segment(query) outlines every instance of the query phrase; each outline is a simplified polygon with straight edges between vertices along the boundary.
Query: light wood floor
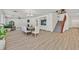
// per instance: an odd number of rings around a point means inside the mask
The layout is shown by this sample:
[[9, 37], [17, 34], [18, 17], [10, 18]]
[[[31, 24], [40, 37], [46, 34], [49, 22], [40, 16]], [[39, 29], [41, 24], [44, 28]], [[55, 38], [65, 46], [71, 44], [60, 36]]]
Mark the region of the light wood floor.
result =
[[6, 45], [6, 49], [9, 50], [78, 50], [79, 48], [79, 29], [75, 28], [71, 29], [63, 33], [50, 32], [44, 31], [40, 31], [40, 33], [37, 37], [36, 39], [33, 35], [27, 35], [20, 31], [15, 31], [7, 33]]

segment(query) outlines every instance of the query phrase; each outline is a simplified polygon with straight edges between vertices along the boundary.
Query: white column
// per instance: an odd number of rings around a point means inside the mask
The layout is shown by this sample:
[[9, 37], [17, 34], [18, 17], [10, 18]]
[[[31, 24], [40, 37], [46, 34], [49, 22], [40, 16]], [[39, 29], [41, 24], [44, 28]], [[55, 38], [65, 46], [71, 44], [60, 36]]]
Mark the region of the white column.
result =
[[0, 22], [1, 24], [5, 24], [5, 21], [3, 13], [1, 16], [0, 14]]

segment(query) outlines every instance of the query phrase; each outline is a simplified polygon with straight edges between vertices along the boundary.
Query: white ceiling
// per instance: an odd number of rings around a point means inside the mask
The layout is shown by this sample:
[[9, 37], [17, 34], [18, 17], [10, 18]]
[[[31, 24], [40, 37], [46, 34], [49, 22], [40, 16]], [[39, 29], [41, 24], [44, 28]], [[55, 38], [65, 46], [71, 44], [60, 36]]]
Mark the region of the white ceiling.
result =
[[1, 10], [1, 13], [4, 13], [5, 16], [13, 18], [19, 18], [17, 17], [24, 18], [28, 17], [27, 14], [27, 13], [31, 11], [28, 10], [32, 10], [32, 12], [33, 16], [31, 17], [33, 17], [45, 14], [56, 12], [57, 9], [5, 9]]
[[[24, 18], [28, 17], [27, 14], [29, 11], [29, 10], [33, 10], [32, 11], [33, 16], [31, 17], [34, 17], [45, 14], [57, 12], [55, 11], [59, 9], [2, 9], [1, 11], [0, 9], [0, 14], [3, 14], [8, 17], [12, 18], [16, 18], [21, 17], [19, 18]], [[79, 16], [79, 9], [66, 9], [67, 12], [70, 13], [75, 16]]]

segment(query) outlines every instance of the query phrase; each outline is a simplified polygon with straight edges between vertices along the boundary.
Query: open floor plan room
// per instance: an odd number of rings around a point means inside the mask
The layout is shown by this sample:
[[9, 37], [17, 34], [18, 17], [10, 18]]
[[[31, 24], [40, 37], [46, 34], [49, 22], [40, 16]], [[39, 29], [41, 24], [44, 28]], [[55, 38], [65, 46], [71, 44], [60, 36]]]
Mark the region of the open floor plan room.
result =
[[[77, 28], [74, 28], [70, 29], [67, 31], [63, 33], [59, 33], [53, 32], [54, 33], [44, 31], [40, 31], [40, 33], [37, 37], [36, 39], [33, 35], [27, 35], [23, 33], [20, 31], [16, 31], [8, 33], [8, 35], [6, 41], [6, 49], [11, 50], [63, 50], [67, 49], [68, 50], [72, 50], [77, 49], [75, 50], [79, 49], [79, 29]], [[19, 35], [16, 35], [17, 34]]]
[[78, 50], [79, 48], [79, 9], [0, 9], [0, 50]]

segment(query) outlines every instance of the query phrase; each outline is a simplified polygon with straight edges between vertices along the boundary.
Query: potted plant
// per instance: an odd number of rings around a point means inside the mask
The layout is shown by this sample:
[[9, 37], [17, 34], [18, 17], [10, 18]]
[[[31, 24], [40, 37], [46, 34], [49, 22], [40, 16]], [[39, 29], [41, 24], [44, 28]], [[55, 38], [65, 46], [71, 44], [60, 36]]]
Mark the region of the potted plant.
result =
[[11, 31], [11, 26], [8, 24], [4, 24], [4, 28], [8, 29], [7, 30], [7, 31]]
[[6, 30], [8, 31], [12, 31], [16, 29], [15, 24], [15, 22], [14, 21], [10, 21], [10, 22], [4, 25], [4, 28], [8, 29]]
[[0, 49], [4, 49], [5, 47], [5, 42], [6, 30], [3, 26], [0, 26]]

